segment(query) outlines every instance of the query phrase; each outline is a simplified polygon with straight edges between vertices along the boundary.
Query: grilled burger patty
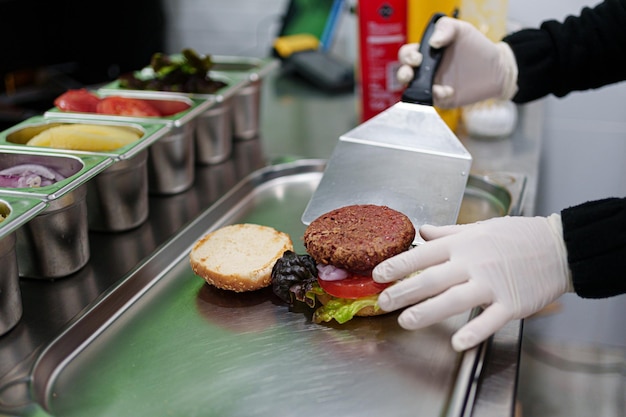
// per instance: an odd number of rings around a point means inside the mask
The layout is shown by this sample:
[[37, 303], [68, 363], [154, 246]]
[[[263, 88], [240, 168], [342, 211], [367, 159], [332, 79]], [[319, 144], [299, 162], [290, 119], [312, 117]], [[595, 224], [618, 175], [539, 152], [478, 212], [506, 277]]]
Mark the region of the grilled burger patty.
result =
[[383, 260], [407, 250], [414, 240], [416, 233], [415, 228], [407, 216], [386, 206], [372, 205], [352, 205], [339, 208], [329, 212], [314, 220], [307, 228], [304, 235], [304, 244], [307, 252], [319, 263], [328, 264], [351, 271], [367, 273]]

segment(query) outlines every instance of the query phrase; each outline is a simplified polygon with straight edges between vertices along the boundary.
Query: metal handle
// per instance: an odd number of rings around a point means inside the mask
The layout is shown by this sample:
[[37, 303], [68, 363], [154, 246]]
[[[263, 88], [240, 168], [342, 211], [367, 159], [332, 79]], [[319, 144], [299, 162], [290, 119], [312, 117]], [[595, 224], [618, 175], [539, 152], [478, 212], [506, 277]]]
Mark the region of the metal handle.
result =
[[403, 93], [401, 100], [402, 102], [431, 105], [433, 104], [432, 89], [435, 74], [443, 55], [443, 48], [431, 48], [428, 42], [435, 28], [435, 23], [442, 17], [446, 15], [442, 13], [435, 13], [431, 18], [425, 30], [420, 43], [419, 50], [423, 57], [422, 64], [414, 70], [414, 77]]

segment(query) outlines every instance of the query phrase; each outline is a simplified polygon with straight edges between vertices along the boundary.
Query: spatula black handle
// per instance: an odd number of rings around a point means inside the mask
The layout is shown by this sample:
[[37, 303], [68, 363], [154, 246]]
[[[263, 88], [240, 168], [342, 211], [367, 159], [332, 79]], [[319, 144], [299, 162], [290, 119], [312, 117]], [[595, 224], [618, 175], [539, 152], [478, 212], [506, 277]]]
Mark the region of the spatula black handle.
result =
[[435, 13], [431, 18], [423, 34], [420, 44], [419, 50], [423, 57], [421, 65], [414, 70], [414, 77], [405, 90], [401, 98], [403, 102], [429, 105], [433, 105], [432, 88], [436, 71], [439, 65], [443, 55], [443, 49], [437, 49], [430, 47], [428, 42], [435, 29], [435, 24], [440, 18], [446, 15], [442, 13]]

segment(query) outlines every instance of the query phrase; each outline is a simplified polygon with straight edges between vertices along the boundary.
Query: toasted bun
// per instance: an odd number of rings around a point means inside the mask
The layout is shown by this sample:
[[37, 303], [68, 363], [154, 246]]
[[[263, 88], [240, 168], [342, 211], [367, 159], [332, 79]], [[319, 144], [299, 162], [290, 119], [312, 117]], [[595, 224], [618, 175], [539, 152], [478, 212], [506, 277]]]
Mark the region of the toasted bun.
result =
[[235, 224], [210, 232], [195, 243], [190, 253], [190, 262], [193, 272], [203, 278], [210, 284], [222, 289], [239, 292], [255, 290], [269, 286], [271, 282], [271, 273], [274, 263], [288, 250], [293, 250], [293, 245], [291, 239], [287, 234], [270, 227], [253, 224]]
[[[382, 315], [389, 313], [381, 309], [375, 309], [375, 307], [370, 305], [362, 308], [354, 316], [362, 317], [366, 317]], [[316, 296], [322, 305], [325, 305], [334, 297], [329, 294], [325, 293]]]
[[331, 211], [315, 219], [307, 228], [304, 234], [304, 244], [307, 252], [319, 263], [328, 264], [348, 270], [358, 272], [371, 270], [379, 263], [386, 259], [405, 251], [411, 246], [416, 234], [415, 228], [409, 218], [404, 214], [385, 206], [367, 204], [345, 206]]

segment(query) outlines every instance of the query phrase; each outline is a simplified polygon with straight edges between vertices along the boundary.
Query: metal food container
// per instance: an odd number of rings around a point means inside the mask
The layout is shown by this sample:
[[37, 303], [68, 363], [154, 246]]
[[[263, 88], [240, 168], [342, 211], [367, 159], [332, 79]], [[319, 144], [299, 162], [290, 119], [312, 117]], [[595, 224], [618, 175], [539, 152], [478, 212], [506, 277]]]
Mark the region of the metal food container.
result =
[[[4, 131], [0, 132], [0, 148], [16, 146], [30, 151], [63, 153], [85, 155], [101, 155], [108, 156], [116, 160], [129, 159], [146, 149], [169, 132], [170, 127], [162, 123], [146, 123], [123, 121], [99, 120], [85, 120], [75, 117], [56, 117], [34, 116], [19, 123]], [[54, 127], [71, 124], [85, 124], [99, 126], [121, 127], [137, 133], [139, 136], [138, 140], [115, 149], [111, 150], [95, 151], [75, 149], [66, 149], [38, 146], [29, 146], [25, 144], [37, 134]]]
[[235, 139], [245, 140], [254, 138], [258, 136], [260, 127], [260, 119], [261, 79], [253, 81], [242, 87], [232, 99], [232, 117], [233, 135]]
[[51, 279], [68, 276], [85, 266], [89, 259], [88, 217], [86, 199], [86, 184], [113, 163], [112, 159], [104, 156], [78, 156], [58, 154], [46, 154], [22, 152], [2, 149], [0, 153], [0, 170], [26, 164], [37, 164], [54, 170], [66, 178], [51, 184], [38, 187], [8, 188], [4, 187], [0, 188], [0, 198], [8, 196], [40, 199], [46, 203], [46, 208], [26, 224], [16, 231], [16, 248], [20, 277]]
[[11, 330], [20, 321], [23, 311], [19, 280], [18, 261], [16, 251], [16, 231], [46, 208], [46, 203], [38, 199], [0, 196], [0, 336]]
[[233, 140], [231, 118], [231, 100], [227, 100], [215, 104], [199, 116], [196, 121], [195, 139], [196, 161], [199, 165], [211, 165], [220, 163], [228, 159], [232, 154], [233, 144]]
[[[52, 152], [80, 156], [101, 156], [110, 158], [112, 163], [88, 183], [88, 222], [90, 230], [119, 232], [134, 228], [146, 220], [149, 214], [148, 199], [148, 180], [147, 157], [149, 147], [155, 143], [170, 131], [170, 127], [162, 123], [146, 123], [103, 120], [84, 120], [76, 118], [46, 117], [38, 116], [27, 120], [5, 131], [0, 133], [0, 149], [22, 149], [42, 154]], [[59, 125], [75, 123], [126, 127], [138, 131], [141, 135], [140, 139], [118, 149], [100, 152], [25, 146], [26, 142], [43, 130]]]
[[279, 66], [279, 61], [272, 58], [258, 58], [227, 56], [218, 56], [212, 56], [214, 62], [213, 71], [217, 74], [223, 73], [228, 74], [238, 73], [247, 77], [248, 82], [240, 88], [232, 98], [232, 107], [231, 116], [233, 136], [237, 139], [250, 139], [258, 136], [260, 127], [260, 108], [262, 79], [268, 74]]
[[102, 98], [109, 96], [113, 96], [145, 100], [159, 109], [170, 106], [188, 106], [187, 109], [166, 116], [156, 117], [145, 117], [62, 111], [56, 108], [47, 111], [43, 116], [50, 118], [62, 117], [67, 118], [77, 118], [83, 120], [94, 120], [149, 123], [163, 123], [171, 129], [148, 148], [148, 170], [149, 194], [166, 195], [176, 194], [186, 190], [191, 186], [194, 180], [195, 169], [195, 153], [194, 138], [196, 118], [199, 114], [203, 114], [214, 103], [214, 99], [194, 98], [173, 94], [163, 95], [148, 91], [113, 90], [93, 93]]
[[17, 231], [17, 245], [18, 263], [20, 276], [28, 278], [52, 279], [65, 277], [79, 270], [86, 265], [90, 258], [87, 205], [85, 200], [86, 192], [85, 186], [81, 186], [57, 199], [49, 201], [46, 209]]
[[119, 232], [132, 229], [142, 224], [149, 217], [148, 169], [147, 171], [148, 150], [145, 150], [132, 158], [118, 161], [91, 181], [88, 185], [88, 191], [87, 200], [89, 213], [88, 217], [90, 230], [102, 232]]

